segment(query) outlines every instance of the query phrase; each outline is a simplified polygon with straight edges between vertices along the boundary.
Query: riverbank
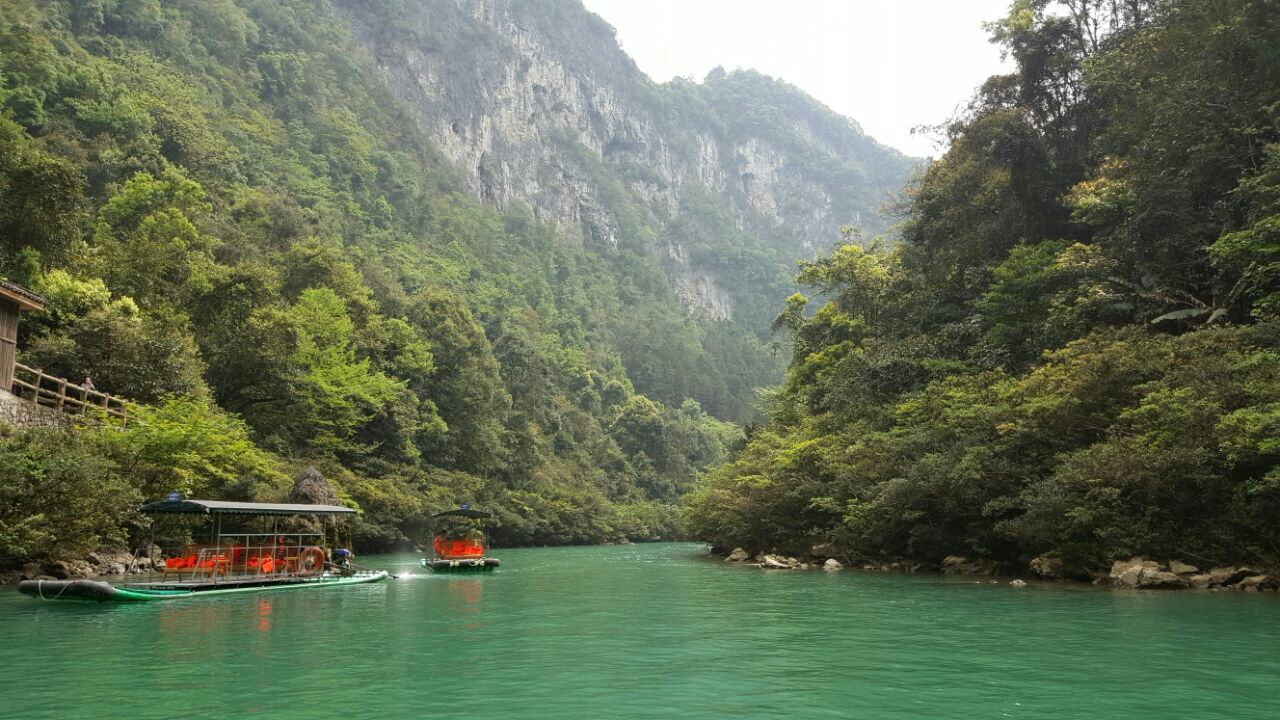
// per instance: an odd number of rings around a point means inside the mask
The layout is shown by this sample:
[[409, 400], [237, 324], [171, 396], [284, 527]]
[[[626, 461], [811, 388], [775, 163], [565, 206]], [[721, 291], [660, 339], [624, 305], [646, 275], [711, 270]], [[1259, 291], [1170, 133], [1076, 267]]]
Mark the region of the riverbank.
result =
[[913, 573], [934, 573], [946, 575], [1003, 576], [1012, 578], [1009, 585], [1024, 586], [1027, 579], [1057, 582], [1087, 582], [1123, 589], [1192, 589], [1222, 591], [1227, 590], [1262, 592], [1280, 592], [1280, 570], [1238, 566], [1221, 566], [1202, 571], [1199, 567], [1177, 560], [1166, 563], [1139, 557], [1115, 561], [1107, 572], [1085, 573], [1066, 569], [1060, 560], [1050, 557], [1038, 557], [1029, 562], [1027, 573], [1008, 573], [1006, 568], [993, 561], [948, 555], [940, 564], [901, 562], [879, 563], [855, 563], [841, 557], [829, 546], [814, 546], [806, 559], [775, 553], [751, 553], [740, 547], [721, 554], [726, 562], [756, 566], [766, 570], [801, 571], [809, 570], [838, 571], [853, 568], [868, 572]]
[[28, 562], [21, 566], [0, 570], [0, 585], [16, 584], [23, 580], [54, 580], [120, 576], [145, 573], [152, 570], [151, 561], [145, 557], [136, 557], [126, 550], [92, 552], [80, 558], [52, 560], [41, 562]]

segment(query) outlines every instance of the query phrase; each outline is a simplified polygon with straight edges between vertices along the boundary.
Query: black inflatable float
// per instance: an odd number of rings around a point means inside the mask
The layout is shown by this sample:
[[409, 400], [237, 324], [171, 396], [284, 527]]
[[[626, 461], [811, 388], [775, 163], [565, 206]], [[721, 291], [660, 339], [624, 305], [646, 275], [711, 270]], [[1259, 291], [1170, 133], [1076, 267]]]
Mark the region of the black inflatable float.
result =
[[476, 558], [478, 559], [432, 560], [423, 560], [421, 565], [434, 571], [462, 571], [473, 570], [477, 571], [490, 570], [501, 565], [497, 558]]
[[47, 600], [62, 599], [77, 599], [103, 601], [117, 599], [118, 589], [108, 583], [94, 580], [76, 579], [72, 580], [25, 580], [20, 582], [18, 586], [19, 591], [25, 594]]

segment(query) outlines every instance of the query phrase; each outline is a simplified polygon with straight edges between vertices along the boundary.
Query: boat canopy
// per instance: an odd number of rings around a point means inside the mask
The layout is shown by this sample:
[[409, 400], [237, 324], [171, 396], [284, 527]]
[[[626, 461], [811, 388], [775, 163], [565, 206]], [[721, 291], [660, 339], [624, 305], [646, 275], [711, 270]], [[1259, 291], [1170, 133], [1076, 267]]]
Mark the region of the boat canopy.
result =
[[288, 515], [348, 515], [357, 513], [354, 509], [343, 506], [316, 504], [283, 504], [184, 499], [153, 502], [140, 507], [139, 512], [150, 514], [169, 513], [204, 514]]
[[432, 517], [441, 517], [458, 516], [478, 519], [491, 517], [491, 513], [479, 510], [473, 509], [468, 506], [464, 506], [458, 509], [440, 512], [433, 515]]

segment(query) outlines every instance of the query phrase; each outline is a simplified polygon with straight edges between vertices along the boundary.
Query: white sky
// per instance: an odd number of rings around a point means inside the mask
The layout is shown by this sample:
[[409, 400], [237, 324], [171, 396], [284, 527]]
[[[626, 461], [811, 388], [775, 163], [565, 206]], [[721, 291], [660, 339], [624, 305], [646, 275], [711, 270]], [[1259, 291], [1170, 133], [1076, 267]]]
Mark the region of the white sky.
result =
[[584, 0], [585, 5], [615, 27], [623, 49], [656, 81], [663, 82], [677, 75], [701, 80], [713, 67], [752, 68], [795, 85], [835, 110], [856, 120], [871, 136], [912, 156], [939, 156], [936, 137], [910, 134], [913, 126], [938, 124], [948, 119], [989, 75], [1003, 71], [998, 48], [989, 43], [980, 23], [1005, 16], [1012, 0]]

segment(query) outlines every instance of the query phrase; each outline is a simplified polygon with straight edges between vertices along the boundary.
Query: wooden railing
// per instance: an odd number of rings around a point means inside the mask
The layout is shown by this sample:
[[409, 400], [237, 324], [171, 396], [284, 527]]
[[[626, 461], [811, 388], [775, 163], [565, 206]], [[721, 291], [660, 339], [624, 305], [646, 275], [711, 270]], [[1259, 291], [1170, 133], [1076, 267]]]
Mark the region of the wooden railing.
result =
[[47, 375], [42, 370], [15, 363], [14, 367], [13, 394], [39, 405], [56, 409], [63, 412], [79, 414], [98, 412], [127, 421], [127, 402], [106, 393], [84, 388], [65, 379]]

